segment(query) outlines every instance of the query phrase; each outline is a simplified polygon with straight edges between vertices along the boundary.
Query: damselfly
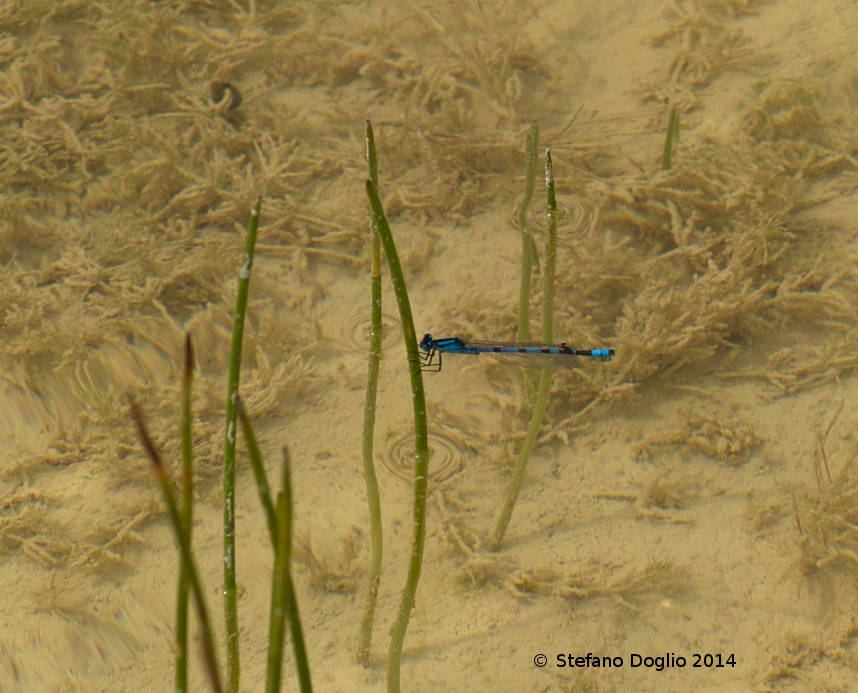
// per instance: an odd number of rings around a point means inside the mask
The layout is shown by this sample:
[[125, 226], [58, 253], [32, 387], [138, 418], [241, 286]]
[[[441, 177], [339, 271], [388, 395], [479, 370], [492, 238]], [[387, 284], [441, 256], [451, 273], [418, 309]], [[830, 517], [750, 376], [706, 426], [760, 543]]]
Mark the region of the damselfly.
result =
[[426, 332], [419, 345], [424, 353], [421, 357], [421, 369], [427, 371], [440, 372], [443, 353], [476, 354], [485, 353], [548, 356], [564, 360], [570, 357], [586, 357], [601, 360], [610, 360], [614, 355], [614, 350], [609, 348], [593, 349], [579, 349], [570, 347], [567, 343], [551, 344], [481, 341], [471, 341], [456, 337], [436, 339], [430, 334]]

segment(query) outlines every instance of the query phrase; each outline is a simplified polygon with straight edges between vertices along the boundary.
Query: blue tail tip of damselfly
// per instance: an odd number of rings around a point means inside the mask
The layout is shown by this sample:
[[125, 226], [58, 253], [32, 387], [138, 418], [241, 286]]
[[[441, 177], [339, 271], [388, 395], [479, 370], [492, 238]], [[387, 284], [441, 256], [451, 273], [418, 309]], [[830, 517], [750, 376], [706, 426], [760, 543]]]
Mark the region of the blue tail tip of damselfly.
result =
[[592, 349], [590, 353], [592, 357], [604, 360], [609, 360], [613, 358], [615, 354], [615, 350], [608, 348], [603, 349]]

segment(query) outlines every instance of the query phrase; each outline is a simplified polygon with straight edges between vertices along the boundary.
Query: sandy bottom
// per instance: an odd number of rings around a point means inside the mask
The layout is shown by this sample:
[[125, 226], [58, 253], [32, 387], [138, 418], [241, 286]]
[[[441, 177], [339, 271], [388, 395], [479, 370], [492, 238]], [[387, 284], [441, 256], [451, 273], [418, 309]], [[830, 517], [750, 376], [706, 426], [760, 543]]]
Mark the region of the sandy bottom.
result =
[[[788, 369], [783, 361], [807, 344], [823, 349], [851, 325], [820, 328], [811, 305], [806, 318], [775, 321], [738, 345], [677, 357], [658, 373], [644, 370], [660, 356], [626, 340], [611, 364], [581, 363], [596, 385], [575, 402], [557, 379], [547, 423], [535, 451], [501, 552], [486, 550], [529, 415], [519, 367], [485, 357], [449, 356], [441, 373], [425, 375], [433, 453], [424, 567], [401, 662], [405, 691], [847, 691], [856, 679], [858, 516], [853, 509], [858, 385], [850, 359], [817, 362], [814, 370]], [[175, 544], [120, 395], [131, 390], [156, 422], [158, 444], [175, 446], [175, 404], [182, 329], [191, 328], [205, 380], [198, 393], [202, 415], [194, 545], [220, 637], [220, 430], [215, 422], [222, 401], [233, 279], [221, 295], [186, 298], [188, 309], [136, 320], [136, 337], [103, 343], [62, 365], [46, 361], [35, 388], [8, 352], [0, 422], [4, 474], [0, 480], [0, 582], [5, 587], [0, 625], [0, 691], [148, 691], [168, 689], [173, 676], [172, 638], [176, 575]], [[293, 461], [296, 537], [294, 576], [316, 690], [351, 692], [384, 690], [388, 636], [404, 583], [411, 528], [409, 469], [411, 402], [393, 295], [385, 295], [386, 335], [375, 444], [383, 507], [384, 567], [370, 669], [355, 660], [369, 557], [368, 521], [360, 451], [366, 373], [367, 279], [343, 258], [364, 256], [343, 248], [296, 257], [299, 241], [279, 250], [265, 224], [278, 225], [264, 203], [253, 289], [259, 318], [249, 332], [254, 372], [248, 389], [270, 475], [277, 478], [280, 445], [288, 443]], [[699, 74], [682, 84], [698, 101], [676, 157], [700, 131], [713, 138], [727, 132], [762, 80], [821, 80], [854, 63], [858, 10], [853, 2], [677, 2], [582, 4], [570, 18], [558, 2], [521, 17], [536, 37], [555, 35], [570, 93], [592, 95], [571, 133], [619, 146], [671, 97], [646, 84]], [[509, 337], [515, 322], [521, 243], [510, 223], [511, 197], [500, 193], [476, 212], [459, 211], [459, 226], [431, 212], [394, 221], [418, 331], [443, 336], [484, 319], [504, 332], [476, 337]], [[237, 507], [243, 691], [263, 690], [271, 559], [266, 530], [242, 447]], [[814, 179], [816, 201], [790, 218], [819, 230], [820, 278], [841, 271], [824, 257], [855, 258], [858, 197], [833, 176]], [[718, 49], [694, 68], [672, 63], [658, 32], [680, 25], [678, 46], [706, 31], [706, 16], [747, 38], [743, 60], [711, 70]], [[360, 113], [349, 131], [329, 133], [354, 160], [343, 177], [360, 201], [363, 172]], [[330, 82], [284, 99], [324, 92], [333, 113], [341, 73], [383, 45], [383, 33], [342, 63]], [[635, 148], [615, 152], [615, 165], [635, 171], [660, 159], [661, 129], [646, 136], [647, 162]], [[213, 260], [222, 275], [241, 245], [237, 232]], [[645, 375], [623, 377], [625, 344]], [[432, 201], [415, 195], [392, 201], [408, 212]], [[444, 14], [413, 9], [419, 23], [443, 22]], [[576, 109], [555, 103], [555, 131]], [[308, 132], [318, 132], [319, 112], [302, 111]], [[192, 690], [207, 690], [195, 655]], [[235, 230], [244, 225], [246, 203], [231, 218]], [[555, 299], [561, 308], [577, 301], [571, 290]], [[352, 231], [361, 234], [366, 216], [352, 215]], [[110, 334], [119, 315], [94, 326]], [[539, 111], [523, 103], [520, 124]], [[561, 255], [560, 274], [572, 272], [570, 257]], [[312, 340], [298, 353], [291, 334]], [[394, 118], [395, 106], [379, 104], [375, 111]], [[567, 199], [574, 197], [574, 183], [562, 182]], [[19, 282], [22, 293], [42, 284]], [[398, 27], [388, 16], [377, 27]]]

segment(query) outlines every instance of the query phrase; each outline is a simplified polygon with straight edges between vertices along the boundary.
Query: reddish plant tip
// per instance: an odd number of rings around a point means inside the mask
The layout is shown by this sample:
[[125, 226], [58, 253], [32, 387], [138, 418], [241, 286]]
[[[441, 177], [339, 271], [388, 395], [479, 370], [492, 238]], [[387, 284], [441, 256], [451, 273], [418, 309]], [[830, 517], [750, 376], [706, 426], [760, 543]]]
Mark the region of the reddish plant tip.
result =
[[132, 400], [131, 405], [131, 414], [135, 421], [142, 444], [147, 454], [158, 471], [163, 471], [163, 463], [145, 426], [141, 410], [136, 402]]
[[189, 378], [194, 369], [194, 357], [191, 337], [189, 333], [186, 332], [185, 336], [184, 355], [184, 360], [185, 376]]

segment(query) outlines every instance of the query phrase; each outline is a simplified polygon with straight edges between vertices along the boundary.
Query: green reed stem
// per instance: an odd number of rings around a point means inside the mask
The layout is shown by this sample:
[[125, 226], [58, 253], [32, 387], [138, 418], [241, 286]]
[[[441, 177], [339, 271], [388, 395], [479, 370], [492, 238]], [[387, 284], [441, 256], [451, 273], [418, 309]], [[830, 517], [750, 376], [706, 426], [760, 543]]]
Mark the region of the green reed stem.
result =
[[[282, 546], [284, 538], [280, 525], [282, 519], [279, 515], [280, 509], [273, 504], [269, 486], [256, 437], [241, 399], [236, 394], [235, 405], [257, 486], [257, 490], [265, 513], [275, 560], [274, 579], [278, 574], [278, 547]], [[286, 561], [287, 571], [285, 577], [281, 575], [279, 585], [272, 584], [272, 605], [277, 594], [277, 602], [288, 617], [300, 689], [304, 693], [309, 693], [312, 689], [309, 665], [297, 601], [291, 574], [289, 557]], [[277, 647], [270, 638], [266, 691], [278, 691], [281, 677], [280, 662], [282, 658], [282, 642]], [[274, 621], [282, 611], [273, 611], [270, 618], [269, 635], [275, 630]], [[284, 446], [284, 485], [288, 467], [288, 452]], [[276, 648], [280, 653], [280, 657], [275, 661], [272, 648]], [[288, 505], [289, 518], [288, 523], [291, 528], [291, 501]], [[282, 640], [282, 625], [278, 637]], [[288, 539], [291, 554], [291, 535]]]
[[220, 678], [214, 644], [213, 633], [198, 572], [193, 561], [189, 537], [183, 528], [183, 522], [167, 471], [145, 426], [141, 410], [137, 404], [131, 401], [131, 410], [141, 441], [151, 461], [167, 507], [171, 525], [178, 541], [183, 569], [189, 580], [193, 594], [199, 621], [202, 640], [205, 669], [214, 693], [223, 693], [223, 687]]
[[391, 632], [391, 642], [388, 655], [387, 682], [388, 693], [398, 693], [400, 689], [400, 668], [402, 648], [421, 573], [425, 536], [426, 502], [429, 454], [425, 398], [415, 329], [404, 277], [392, 234], [376, 189], [372, 181], [366, 180], [366, 189], [379, 237], [383, 245], [400, 314], [411, 380], [413, 410], [415, 434], [415, 461], [412, 548], [407, 577], [396, 619]]
[[557, 209], [553, 168], [550, 149], [545, 149], [545, 174], [547, 205], [548, 236], [546, 242], [546, 253], [543, 290], [542, 321], [542, 338], [545, 343], [553, 342], [555, 279], [556, 267], [557, 231]]
[[223, 500], [224, 522], [224, 542], [223, 551], [224, 573], [224, 598], [229, 684], [231, 693], [238, 693], [240, 675], [237, 594], [235, 563], [235, 472], [236, 412], [234, 398], [239, 386], [242, 345], [251, 271], [254, 257], [261, 202], [260, 197], [253, 206], [247, 230], [245, 250], [239, 276], [232, 335], [226, 408], [226, 428], [224, 458], [224, 496]]
[[[521, 488], [525, 470], [538, 435], [547, 406], [553, 366], [541, 366], [537, 388], [536, 400], [525, 440], [519, 453], [509, 488], [494, 531], [491, 549], [497, 552], [500, 548]], [[547, 200], [548, 237], [546, 243], [546, 258], [544, 275], [542, 340], [546, 343], [553, 342], [553, 329], [556, 258], [557, 222], [555, 187], [550, 150], [546, 149], [545, 175]]]
[[663, 170], [669, 170], [671, 167], [671, 160], [673, 143], [679, 141], [679, 126], [678, 113], [675, 105], [671, 110], [663, 150], [662, 165]]
[[[381, 577], [383, 543], [379, 487], [373, 461], [375, 416], [383, 334], [382, 323], [381, 250], [375, 215], [370, 213], [371, 242], [371, 327], [366, 396], [365, 400], [362, 441], [362, 453], [370, 521], [371, 553], [367, 599], [361, 624], [357, 656], [358, 662], [369, 667], [372, 634]], [[377, 156], [371, 122], [366, 120], [366, 150], [369, 178], [374, 188], [378, 190]]]
[[311, 693], [312, 688], [300, 624], [300, 620], [291, 575], [292, 524], [292, 497], [290, 464], [288, 450], [284, 445], [283, 455], [282, 487], [278, 495], [276, 507], [277, 525], [271, 604], [269, 636], [268, 667], [266, 693], [278, 693], [280, 689], [283, 645], [286, 619], [293, 625], [292, 633], [301, 693]]
[[[185, 333], [184, 362], [181, 397], [181, 438], [182, 460], [182, 480], [180, 518], [182, 522], [182, 530], [190, 547], [192, 543], [192, 512], [193, 490], [192, 465], [192, 422], [191, 401], [194, 361], [190, 334]], [[188, 690], [188, 619], [189, 593], [191, 585], [185, 562], [181, 561], [177, 587], [176, 618], [176, 642], [177, 646], [175, 682], [176, 691], [182, 693]]]
[[286, 609], [284, 603], [284, 593], [289, 583], [289, 563], [291, 556], [291, 493], [289, 487], [288, 453], [284, 449], [284, 488], [278, 495], [276, 504], [277, 532], [278, 541], [275, 546], [270, 611], [266, 693], [279, 693], [282, 664], [282, 653], [285, 628]]
[[277, 545], [277, 517], [263, 463], [259, 446], [241, 397], [236, 393], [234, 400], [238, 418], [248, 450], [248, 454], [258, 493], [269, 530], [272, 547]]
[[527, 225], [527, 210], [533, 198], [535, 183], [535, 176], [538, 157], [537, 153], [538, 149], [539, 131], [537, 121], [533, 120], [529, 131], [526, 137], [525, 162], [525, 189], [521, 204], [517, 212], [517, 223], [522, 236], [522, 263], [520, 283], [519, 308], [517, 336], [518, 341], [525, 342], [531, 341], [530, 320], [530, 301], [532, 268], [536, 260], [536, 252], [534, 238]]

